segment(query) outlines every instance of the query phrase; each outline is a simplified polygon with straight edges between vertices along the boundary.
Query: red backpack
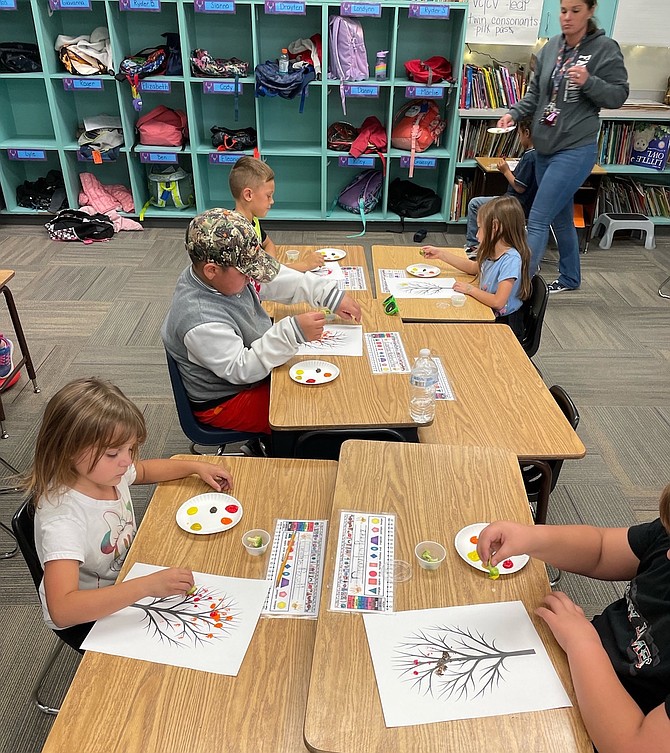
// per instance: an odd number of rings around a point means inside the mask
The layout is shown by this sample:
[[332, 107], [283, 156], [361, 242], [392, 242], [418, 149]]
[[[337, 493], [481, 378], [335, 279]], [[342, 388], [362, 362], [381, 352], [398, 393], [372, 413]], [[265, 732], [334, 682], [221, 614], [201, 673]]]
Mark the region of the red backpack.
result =
[[162, 105], [155, 108], [137, 121], [136, 126], [140, 144], [155, 146], [169, 146], [182, 147], [188, 139], [188, 132], [187, 117], [184, 111], [171, 109]]
[[452, 67], [449, 61], [445, 58], [441, 56], [433, 56], [423, 61], [419, 59], [410, 60], [404, 63], [407, 74], [410, 79], [415, 82], [430, 85], [446, 80], [451, 80], [452, 76]]
[[413, 176], [415, 153], [424, 151], [434, 144], [438, 145], [442, 134], [447, 124], [440, 116], [438, 105], [434, 100], [424, 99], [415, 99], [408, 102], [396, 113], [391, 134], [391, 143], [393, 147], [411, 152], [409, 177]]

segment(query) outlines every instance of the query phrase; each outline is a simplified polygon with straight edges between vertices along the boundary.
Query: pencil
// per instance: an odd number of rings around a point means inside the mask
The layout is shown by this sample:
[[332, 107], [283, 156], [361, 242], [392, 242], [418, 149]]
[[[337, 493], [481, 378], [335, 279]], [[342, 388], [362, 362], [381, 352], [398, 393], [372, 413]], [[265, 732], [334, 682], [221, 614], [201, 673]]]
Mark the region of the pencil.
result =
[[278, 572], [276, 581], [275, 588], [279, 587], [281, 580], [282, 574], [287, 564], [294, 543], [296, 538], [297, 532], [297, 528], [293, 533], [288, 543], [285, 556], [280, 568]]

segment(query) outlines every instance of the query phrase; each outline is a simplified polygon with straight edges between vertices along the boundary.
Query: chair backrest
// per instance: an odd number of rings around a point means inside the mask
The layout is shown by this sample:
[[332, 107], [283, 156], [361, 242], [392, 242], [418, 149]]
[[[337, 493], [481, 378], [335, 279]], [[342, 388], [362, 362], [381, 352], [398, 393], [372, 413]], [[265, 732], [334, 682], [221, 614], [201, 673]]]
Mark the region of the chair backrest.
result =
[[31, 499], [27, 499], [21, 505], [12, 518], [12, 528], [18, 544], [34, 582], [36, 589], [39, 591], [43, 576], [43, 569], [38, 556], [35, 543], [34, 528], [34, 509]]
[[[580, 420], [580, 415], [572, 399], [563, 387], [554, 384], [549, 390], [558, 405], [561, 409], [572, 428], [576, 430]], [[548, 461], [552, 471], [551, 484], [551, 492], [555, 488], [563, 463], [563, 459]]]
[[521, 344], [529, 358], [536, 354], [540, 344], [542, 327], [549, 295], [547, 284], [540, 275], [535, 275], [531, 281], [531, 293], [528, 299], [523, 303], [524, 323], [524, 333]]
[[341, 445], [349, 439], [371, 440], [393, 442], [404, 442], [408, 439], [401, 433], [395, 429], [389, 428], [366, 428], [360, 429], [316, 430], [306, 432], [300, 435], [296, 441], [294, 449], [294, 458], [339, 460]]

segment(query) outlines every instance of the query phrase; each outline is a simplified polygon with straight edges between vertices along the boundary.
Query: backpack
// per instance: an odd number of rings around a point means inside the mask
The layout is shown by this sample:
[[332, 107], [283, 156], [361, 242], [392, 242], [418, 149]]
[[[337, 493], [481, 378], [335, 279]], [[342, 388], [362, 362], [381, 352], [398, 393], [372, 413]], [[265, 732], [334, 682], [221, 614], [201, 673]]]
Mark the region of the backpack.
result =
[[[99, 163], [103, 161], [114, 161], [118, 158], [120, 147], [125, 143], [120, 118], [110, 118], [107, 126], [98, 128], [87, 128], [87, 124], [94, 125], [94, 119], [85, 119], [83, 125], [77, 130], [79, 149], [79, 153], [84, 160]], [[99, 116], [103, 118], [108, 116]]]
[[243, 151], [257, 148], [257, 134], [255, 129], [251, 127], [240, 129], [229, 129], [225, 127], [213, 126], [210, 130], [212, 134], [212, 145], [219, 151]]
[[369, 69], [362, 25], [358, 20], [352, 18], [333, 15], [329, 17], [329, 67], [331, 76], [340, 80], [340, 92], [343, 111], [346, 115], [346, 106], [344, 92], [344, 81], [361, 81], [369, 78]]
[[376, 116], [368, 116], [359, 129], [348, 123], [343, 121], [332, 123], [327, 132], [327, 142], [328, 148], [337, 151], [348, 151], [355, 159], [364, 154], [376, 154], [381, 158], [383, 171], [385, 171], [385, 153], [387, 146], [387, 139], [384, 127]]
[[434, 56], [423, 61], [419, 59], [410, 60], [404, 63], [405, 68], [409, 79], [415, 82], [430, 85], [446, 80], [451, 80], [452, 74], [452, 68], [450, 62], [445, 58], [441, 56]]
[[183, 75], [183, 69], [179, 44], [179, 35], [175, 33], [165, 33], [161, 35], [166, 38], [166, 45], [155, 47], [146, 48], [131, 56], [123, 59], [119, 67], [119, 73], [114, 77], [120, 81], [126, 80], [130, 83], [133, 99], [133, 106], [136, 111], [141, 111], [143, 105], [139, 90], [139, 81], [149, 76], [168, 75]]
[[360, 215], [363, 226], [362, 232], [350, 237], [356, 237], [364, 234], [366, 227], [365, 214], [371, 213], [377, 205], [381, 196], [383, 181], [383, 175], [381, 171], [370, 169], [366, 169], [359, 173], [338, 195], [336, 201], [337, 205], [349, 212]]
[[327, 147], [332, 150], [339, 151], [348, 152], [361, 131], [348, 122], [340, 121], [331, 124], [327, 130]]
[[38, 46], [32, 43], [14, 42], [0, 42], [0, 73], [24, 73], [41, 72], [42, 68]]
[[149, 165], [147, 174], [149, 198], [140, 212], [140, 220], [143, 220], [147, 208], [152, 205], [161, 208], [175, 208], [181, 210], [189, 208], [195, 204], [192, 175], [178, 166], [170, 165]]
[[63, 207], [67, 207], [67, 197], [62, 172], [58, 170], [49, 170], [46, 176], [40, 177], [33, 181], [25, 181], [16, 187], [16, 202], [18, 206], [27, 208], [55, 213]]
[[56, 39], [54, 46], [61, 62], [66, 70], [73, 75], [92, 76], [103, 74], [114, 75], [111, 45], [109, 33], [106, 27], [98, 27], [89, 35], [82, 35], [74, 37], [59, 35]]
[[173, 109], [160, 105], [139, 119], [135, 126], [140, 144], [151, 146], [164, 146], [183, 147], [188, 139], [188, 130], [187, 117], [185, 111]]
[[400, 216], [403, 226], [405, 217], [416, 218], [425, 217], [439, 212], [441, 205], [441, 199], [433, 190], [410, 181], [395, 178], [389, 185], [388, 194], [388, 208]]
[[267, 61], [255, 67], [255, 97], [266, 96], [273, 97], [277, 96], [287, 99], [291, 99], [301, 94], [299, 112], [302, 113], [309, 83], [315, 79], [314, 67], [309, 65], [296, 69], [291, 69], [285, 74], [280, 74], [278, 61]]
[[81, 241], [85, 243], [108, 240], [114, 236], [114, 226], [110, 218], [103, 214], [97, 213], [90, 215], [85, 212], [69, 209], [64, 209], [58, 213], [44, 225], [51, 239], [61, 241]]
[[434, 100], [424, 99], [415, 99], [409, 101], [399, 109], [395, 116], [391, 136], [391, 143], [393, 147], [411, 152], [409, 177], [413, 176], [415, 153], [424, 151], [434, 144], [439, 144], [440, 137], [446, 126], [446, 122], [441, 118], [438, 106]]
[[194, 49], [191, 54], [190, 61], [192, 75], [199, 77], [236, 78], [248, 76], [249, 64], [235, 57], [228, 59], [214, 58], [204, 49]]

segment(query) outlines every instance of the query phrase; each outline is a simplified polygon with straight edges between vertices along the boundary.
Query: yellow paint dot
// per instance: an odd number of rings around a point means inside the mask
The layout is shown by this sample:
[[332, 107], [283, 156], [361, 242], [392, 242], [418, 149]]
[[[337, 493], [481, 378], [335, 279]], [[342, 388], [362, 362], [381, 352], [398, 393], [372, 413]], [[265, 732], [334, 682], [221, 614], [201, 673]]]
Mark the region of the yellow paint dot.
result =
[[277, 603], [277, 607], [281, 609], [282, 609], [286, 608], [287, 604], [285, 604], [287, 603], [282, 601]]
[[193, 523], [191, 526], [191, 530], [198, 531], [199, 531], [202, 529], [202, 525], [199, 523]]
[[468, 559], [469, 559], [474, 562], [480, 562], [480, 558], [475, 550], [467, 554]]
[[295, 374], [300, 375], [304, 374], [304, 370], [296, 370]]
[[187, 514], [189, 515], [193, 515], [197, 513], [198, 512], [198, 508], [194, 506], [187, 508]]

